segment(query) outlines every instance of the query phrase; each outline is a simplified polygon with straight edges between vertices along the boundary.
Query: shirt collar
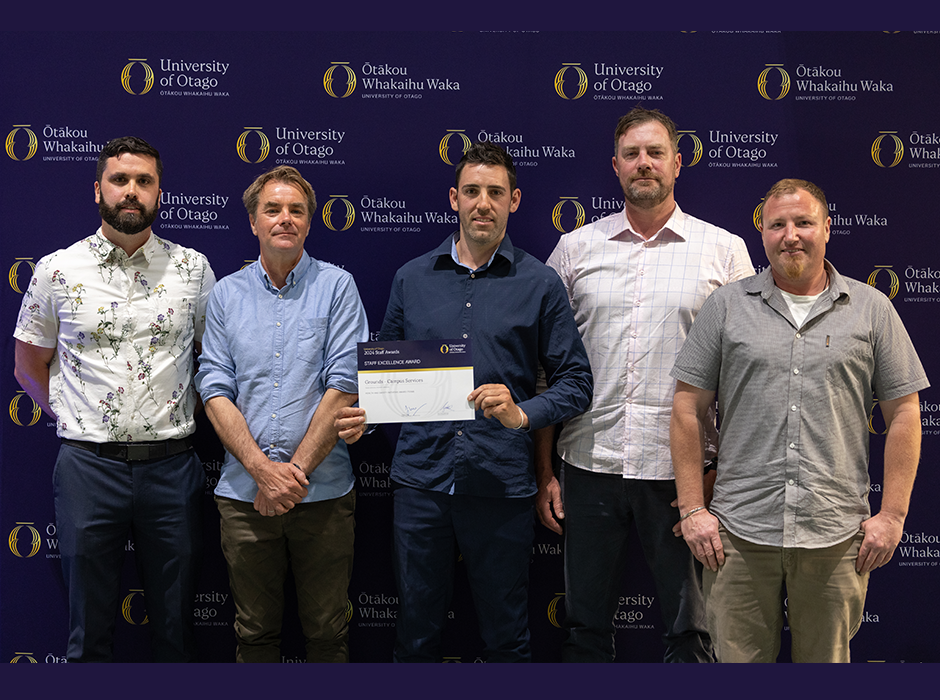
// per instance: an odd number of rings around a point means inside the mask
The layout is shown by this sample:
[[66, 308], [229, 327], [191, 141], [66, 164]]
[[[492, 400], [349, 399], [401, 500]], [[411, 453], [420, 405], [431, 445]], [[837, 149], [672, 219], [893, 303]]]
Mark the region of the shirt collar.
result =
[[[288, 274], [286, 278], [285, 286], [291, 288], [299, 284], [304, 277], [309, 273], [314, 276], [317, 271], [313, 268], [310, 256], [304, 251], [301, 255], [300, 260]], [[273, 290], [278, 291], [271, 282], [266, 272], [259, 256], [257, 263], [257, 273], [260, 280], [265, 286]]]
[[[459, 231], [444, 240], [442, 244], [432, 253], [433, 257], [449, 256], [455, 264], [466, 269], [471, 269], [459, 261], [456, 248], [456, 243], [459, 237]], [[487, 269], [493, 262], [496, 256], [499, 255], [505, 259], [511, 265], [514, 258], [514, 249], [507, 233], [503, 238], [497, 249], [488, 261], [478, 269], [483, 270]]]
[[[759, 294], [766, 300], [772, 296], [777, 288], [773, 279], [771, 267], [768, 265], [761, 273], [745, 279], [744, 284], [745, 291], [750, 294]], [[824, 260], [824, 266], [829, 274], [829, 286], [824, 292], [834, 301], [844, 295], [849, 297], [849, 287], [845, 280], [828, 260]]]
[[[686, 240], [685, 229], [685, 225], [687, 217], [676, 202], [673, 212], [660, 231], [653, 235], [649, 240], [655, 239], [661, 236], [665, 232], [669, 232], [682, 240]], [[609, 238], [613, 238], [627, 232], [639, 237], [643, 237], [631, 228], [626, 212], [626, 205], [619, 214], [620, 218], [619, 224], [611, 229], [613, 232]]]
[[[110, 260], [115, 261], [114, 256], [124, 255], [126, 260], [134, 256], [126, 256], [121, 248], [110, 241], [104, 235], [100, 226], [92, 238], [91, 246], [93, 253], [103, 262]], [[168, 245], [164, 241], [160, 239], [151, 231], [145, 243], [134, 254], [142, 253], [148, 265], [151, 262], [153, 255], [159, 246], [164, 246]]]

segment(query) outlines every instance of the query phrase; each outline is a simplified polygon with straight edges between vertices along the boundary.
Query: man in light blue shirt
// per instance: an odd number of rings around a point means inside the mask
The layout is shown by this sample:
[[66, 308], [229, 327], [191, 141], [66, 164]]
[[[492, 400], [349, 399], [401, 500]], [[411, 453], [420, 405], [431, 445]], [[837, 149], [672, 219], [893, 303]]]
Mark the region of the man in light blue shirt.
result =
[[261, 243], [259, 260], [220, 281], [209, 300], [201, 361], [196, 383], [210, 419], [227, 451], [215, 496], [221, 515], [222, 547], [226, 557], [236, 614], [237, 661], [242, 662], [279, 662], [284, 582], [289, 563], [294, 575], [308, 662], [348, 662], [348, 630], [344, 614], [352, 566], [355, 495], [353, 470], [345, 443], [338, 441], [332, 415], [357, 401], [356, 343], [369, 339], [366, 315], [351, 274], [308, 256], [303, 247], [317, 205], [313, 190], [296, 169], [282, 165], [258, 177], [243, 195], [252, 230]]

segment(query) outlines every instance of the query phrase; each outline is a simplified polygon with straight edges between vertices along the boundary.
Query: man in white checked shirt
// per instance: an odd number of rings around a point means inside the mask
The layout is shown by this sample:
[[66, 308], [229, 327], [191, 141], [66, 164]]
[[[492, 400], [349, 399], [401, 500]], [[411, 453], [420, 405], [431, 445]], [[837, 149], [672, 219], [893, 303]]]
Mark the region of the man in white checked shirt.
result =
[[675, 383], [669, 373], [695, 315], [711, 292], [722, 285], [755, 274], [743, 239], [684, 213], [675, 202], [673, 188], [681, 166], [676, 125], [663, 112], [637, 107], [618, 121], [612, 164], [626, 197], [624, 210], [562, 236], [547, 262], [563, 279], [595, 376], [595, 396], [588, 411], [564, 424], [556, 448], [561, 461], [559, 476], [552, 469], [552, 428], [536, 434], [537, 512], [543, 525], [564, 536], [567, 638], [563, 651], [564, 662], [614, 661], [615, 616], [625, 567], [628, 538], [634, 522], [655, 581], [665, 628], [666, 662], [712, 662], [712, 645], [706, 630], [700, 567], [672, 530], [677, 521], [676, 490], [669, 445], [670, 414]]

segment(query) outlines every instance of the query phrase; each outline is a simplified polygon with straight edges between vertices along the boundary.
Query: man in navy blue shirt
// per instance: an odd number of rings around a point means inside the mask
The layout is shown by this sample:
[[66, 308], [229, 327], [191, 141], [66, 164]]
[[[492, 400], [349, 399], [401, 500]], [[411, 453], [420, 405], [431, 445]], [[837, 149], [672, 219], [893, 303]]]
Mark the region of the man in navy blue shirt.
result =
[[[537, 493], [530, 432], [583, 413], [592, 399], [593, 381], [588, 359], [558, 274], [512, 244], [505, 232], [509, 215], [517, 209], [521, 198], [511, 157], [501, 148], [489, 142], [473, 145], [456, 166], [456, 186], [450, 189], [451, 208], [458, 213], [460, 229], [433, 251], [406, 263], [395, 276], [379, 341], [469, 338], [473, 344], [475, 390], [468, 397], [476, 406], [476, 420], [403, 424], [390, 474], [394, 483], [393, 554], [400, 603], [394, 661], [442, 661], [441, 637], [449, 607], [457, 549], [463, 557], [474, 599], [486, 661], [523, 662], [531, 660], [527, 615], [528, 569], [534, 535], [533, 496]], [[361, 408], [343, 408], [335, 414], [339, 436], [351, 444], [363, 434], [368, 417]], [[548, 390], [536, 395], [538, 367], [547, 373]]]

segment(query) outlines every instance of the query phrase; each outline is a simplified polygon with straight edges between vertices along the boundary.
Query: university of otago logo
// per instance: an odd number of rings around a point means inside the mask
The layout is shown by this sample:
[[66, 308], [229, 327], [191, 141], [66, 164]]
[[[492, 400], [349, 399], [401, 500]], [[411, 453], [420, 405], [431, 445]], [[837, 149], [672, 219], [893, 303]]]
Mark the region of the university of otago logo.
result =
[[145, 609], [142, 613], [140, 609], [141, 604], [134, 605], [134, 600], [138, 595], [143, 599], [143, 591], [140, 589], [131, 589], [130, 593], [125, 597], [122, 603], [121, 610], [122, 617], [131, 625], [145, 625], [150, 621]]
[[[554, 85], [556, 93], [562, 98], [568, 100], [577, 100], [584, 96], [588, 87], [588, 77], [584, 70], [580, 67], [581, 63], [563, 63], [561, 69], [555, 74]], [[566, 88], [566, 75], [569, 76], [567, 82], [574, 85], [574, 80], [571, 78], [576, 78], [576, 89], [572, 87]]]
[[[871, 434], [887, 434], [887, 428], [884, 424], [883, 418], [877, 421], [879, 426], [876, 426], [876, 422], [875, 409], [878, 407], [879, 401], [876, 397], [873, 401], [872, 407], [868, 417], [868, 429]], [[878, 429], [884, 425], [883, 429]]]
[[[357, 78], [355, 72], [349, 67], [348, 62], [331, 62], [331, 66], [325, 73], [323, 77], [323, 85], [325, 90], [331, 97], [341, 99], [348, 97], [353, 94], [357, 84]], [[345, 77], [345, 89], [343, 89], [342, 77]]]
[[762, 199], [755, 209], [752, 216], [752, 220], [755, 227], [758, 231], [762, 233], [762, 215], [764, 200]]
[[[566, 233], [571, 231], [584, 225], [585, 219], [585, 210], [576, 197], [561, 197], [559, 201], [554, 207], [552, 213], [552, 221], [555, 228], [562, 233]], [[575, 213], [575, 222], [573, 228], [567, 229], [563, 226], [562, 219], [562, 213], [564, 206], [569, 203], [573, 204]]]
[[[765, 68], [759, 75], [757, 84], [759, 93], [765, 100], [775, 101], [783, 99], [789, 91], [791, 83], [789, 75], [783, 67], [783, 64], [765, 64]], [[774, 96], [772, 90], [768, 92], [768, 79], [770, 75], [775, 73], [779, 76], [781, 81], [778, 93]]]
[[548, 619], [553, 626], [560, 629], [563, 625], [559, 619], [560, 606], [563, 611], [564, 606], [562, 601], [563, 601], [565, 594], [561, 593], [556, 595], [549, 604], [547, 612]]
[[[126, 92], [132, 95], [144, 95], [152, 89], [154, 82], [154, 73], [152, 69], [145, 58], [130, 58], [128, 63], [123, 69], [121, 75], [121, 83]], [[136, 64], [140, 64], [143, 68], [144, 72], [144, 83], [143, 88], [138, 93], [133, 89], [131, 81], [131, 74]]]
[[18, 522], [11, 532], [8, 538], [8, 543], [10, 551], [16, 556], [20, 558], [30, 558], [34, 556], [39, 552], [41, 545], [41, 539], [38, 530], [33, 527], [33, 522]]
[[37, 664], [39, 662], [32, 656], [32, 652], [14, 652], [14, 656], [9, 663], [18, 663], [20, 662]]
[[10, 269], [8, 276], [8, 278], [10, 285], [15, 292], [22, 294], [24, 290], [20, 288], [18, 283], [19, 281], [18, 271], [20, 266], [23, 262], [26, 262], [30, 268], [32, 274], [35, 270], [35, 265], [32, 261], [32, 258], [16, 258], [14, 263]]
[[[880, 167], [885, 168], [893, 168], [901, 162], [904, 152], [904, 146], [902, 141], [897, 135], [897, 131], [880, 131], [878, 136], [872, 144], [871, 151], [871, 155], [874, 162]], [[890, 137], [890, 142], [893, 146], [893, 160], [889, 163], [885, 163], [883, 156], [887, 155], [883, 147], [883, 143], [886, 137]]]
[[[10, 402], [9, 407], [9, 415], [15, 424], [22, 427], [30, 427], [36, 424], [40, 420], [42, 412], [41, 407], [24, 391], [19, 391]], [[32, 408], [26, 423], [20, 417], [20, 405], [21, 401], [25, 404], [26, 400], [31, 401]]]
[[[898, 293], [900, 288], [900, 282], [898, 277], [890, 265], [884, 265], [875, 267], [874, 271], [869, 276], [867, 280], [868, 285], [878, 288], [877, 279], [881, 272], [886, 272], [889, 282], [889, 289], [885, 292], [889, 299], [893, 299]], [[882, 289], [881, 291], [886, 291]]]
[[[245, 163], [259, 163], [265, 160], [270, 151], [270, 142], [260, 127], [247, 126], [237, 139], [236, 149], [239, 156]], [[249, 155], [247, 145], [250, 135], [254, 141], [255, 133], [260, 140], [260, 147], [258, 151], [258, 157], [253, 160]]]
[[449, 347], [446, 343], [440, 347], [440, 352], [443, 354], [448, 354], [449, 352]]
[[689, 137], [693, 145], [692, 158], [685, 163], [686, 159], [683, 159], [682, 167], [693, 167], [700, 161], [703, 154], [703, 145], [701, 140], [696, 136], [695, 131], [689, 130], [681, 130], [677, 132], [678, 134], [677, 145], [681, 144], [682, 140], [685, 136]]
[[351, 621], [353, 616], [354, 610], [352, 602], [348, 598], [345, 610], [345, 619], [348, 624]]
[[447, 164], [452, 166], [455, 165], [455, 161], [459, 161], [459, 157], [451, 158], [450, 153], [450, 144], [451, 138], [455, 135], [459, 137], [462, 147], [460, 153], [461, 157], [472, 145], [470, 138], [464, 132], [464, 130], [447, 130], [447, 132], [441, 140], [439, 144], [439, 154], [442, 160]]
[[[32, 125], [26, 124], [21, 125], [13, 125], [13, 129], [7, 136], [5, 142], [5, 149], [8, 156], [15, 161], [25, 161], [30, 159], [35, 155], [38, 148], [38, 140], [35, 133], [29, 127]], [[22, 149], [16, 148], [16, 135], [20, 130], [24, 131], [28, 139], [25, 157], [21, 158], [17, 156], [17, 149], [22, 154]]]
[[[330, 195], [330, 198], [324, 206], [322, 210], [322, 218], [325, 225], [332, 231], [347, 231], [353, 224], [356, 217], [355, 209], [353, 205], [345, 194], [338, 194], [334, 195]], [[341, 224], [338, 229], [333, 222], [333, 209], [340, 206], [340, 201], [345, 208], [345, 217], [340, 219]]]

